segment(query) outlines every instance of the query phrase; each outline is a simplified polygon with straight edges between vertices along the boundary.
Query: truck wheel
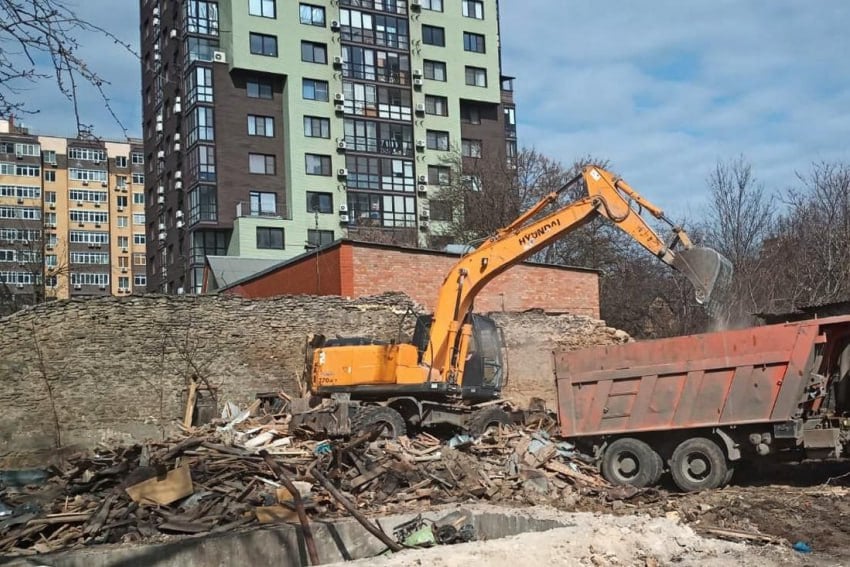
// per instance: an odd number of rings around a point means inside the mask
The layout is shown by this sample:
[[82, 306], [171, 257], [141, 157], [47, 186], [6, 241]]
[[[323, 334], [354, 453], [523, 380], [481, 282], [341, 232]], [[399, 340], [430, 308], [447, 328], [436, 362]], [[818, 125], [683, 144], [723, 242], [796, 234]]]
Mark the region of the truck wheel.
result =
[[401, 415], [395, 410], [391, 408], [383, 406], [362, 406], [356, 413], [352, 419], [352, 432], [356, 434], [377, 427], [381, 429], [381, 437], [386, 438], [393, 439], [406, 434], [406, 425]]
[[670, 461], [671, 474], [676, 485], [683, 491], [688, 492], [706, 490], [720, 487], [726, 480], [728, 469], [727, 461], [723, 452], [717, 444], [709, 439], [699, 437], [685, 440], [674, 451]]
[[605, 479], [616, 485], [629, 485], [640, 488], [654, 484], [660, 478], [663, 471], [663, 463], [659, 454], [646, 443], [637, 439], [628, 437], [616, 439], [606, 448], [602, 460], [602, 473]]
[[506, 411], [499, 407], [489, 407], [474, 411], [470, 416], [467, 423], [467, 429], [472, 436], [480, 436], [487, 432], [490, 428], [497, 427], [501, 425], [510, 425], [511, 421], [510, 417]]

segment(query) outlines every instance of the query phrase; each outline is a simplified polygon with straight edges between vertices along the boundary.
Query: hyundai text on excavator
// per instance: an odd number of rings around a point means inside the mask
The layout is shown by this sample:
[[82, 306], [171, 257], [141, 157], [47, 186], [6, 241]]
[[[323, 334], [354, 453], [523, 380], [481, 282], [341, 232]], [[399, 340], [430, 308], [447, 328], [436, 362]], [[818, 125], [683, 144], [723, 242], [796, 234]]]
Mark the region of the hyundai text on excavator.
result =
[[[364, 338], [334, 339], [314, 344], [309, 372], [311, 397], [291, 401], [292, 424], [332, 435], [345, 435], [371, 427], [380, 427], [388, 437], [404, 434], [408, 426], [452, 425], [477, 435], [492, 425], [508, 422], [509, 416], [498, 403], [506, 376], [501, 333], [492, 319], [472, 312], [476, 295], [496, 276], [597, 217], [608, 219], [659, 259], [683, 274], [695, 287], [696, 301], [710, 309], [719, 302], [732, 277], [731, 263], [712, 249], [694, 246], [686, 232], [669, 221], [660, 208], [647, 201], [620, 178], [597, 166], [586, 166], [573, 180], [551, 193], [463, 257], [450, 269], [438, 293], [434, 314], [419, 316], [411, 343], [387, 343]], [[671, 226], [671, 236], [665, 242], [641, 214], [645, 212]], [[558, 203], [560, 196], [576, 184], [583, 184], [584, 196], [564, 205]]]

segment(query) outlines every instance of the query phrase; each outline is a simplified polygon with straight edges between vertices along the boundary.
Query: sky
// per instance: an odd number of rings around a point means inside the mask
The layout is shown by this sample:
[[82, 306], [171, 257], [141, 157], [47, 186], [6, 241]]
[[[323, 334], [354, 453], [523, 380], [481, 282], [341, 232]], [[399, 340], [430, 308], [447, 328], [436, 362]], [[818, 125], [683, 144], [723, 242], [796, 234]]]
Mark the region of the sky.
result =
[[[500, 0], [503, 72], [515, 77], [519, 143], [568, 164], [586, 155], [605, 161], [633, 187], [674, 216], [698, 216], [706, 203], [708, 174], [717, 163], [742, 156], [752, 164], [755, 177], [770, 191], [780, 192], [797, 184], [796, 173], [805, 173], [814, 161], [850, 161], [850, 44], [850, 1], [751, 0], [744, 2], [729, 0]], [[133, 57], [104, 38], [92, 37], [85, 39], [82, 54], [111, 84], [106, 88], [118, 114], [132, 136], [140, 136], [140, 70]], [[134, 0], [77, 0], [68, 2], [80, 15], [138, 45], [138, 2]], [[26, 96], [43, 111], [23, 120], [37, 132], [72, 135], [75, 129], [67, 105], [48, 83], [31, 90]], [[83, 121], [94, 124], [101, 137], [120, 137], [123, 133], [93, 96], [83, 108]], [[447, 9], [459, 0], [446, 0]]]

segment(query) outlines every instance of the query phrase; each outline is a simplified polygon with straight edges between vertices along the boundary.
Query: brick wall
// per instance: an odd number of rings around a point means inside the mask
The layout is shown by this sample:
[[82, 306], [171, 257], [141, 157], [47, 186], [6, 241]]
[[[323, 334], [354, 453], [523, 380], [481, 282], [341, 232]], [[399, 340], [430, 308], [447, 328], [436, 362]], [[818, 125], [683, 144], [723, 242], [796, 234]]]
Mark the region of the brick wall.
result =
[[[393, 339], [410, 300], [397, 294], [350, 300], [337, 297], [291, 296], [260, 300], [220, 296], [183, 297], [149, 296], [62, 301], [42, 305], [0, 320], [0, 401], [4, 410], [0, 416], [0, 468], [30, 466], [56, 456], [56, 421], [64, 447], [91, 446], [97, 443], [159, 438], [185, 410], [181, 399], [188, 379], [195, 373], [217, 388], [219, 400], [246, 405], [261, 391], [296, 391], [296, 378], [304, 370], [304, 349], [307, 336], [313, 333]], [[510, 381], [505, 396], [524, 404], [530, 396], [544, 397], [554, 407], [555, 390], [552, 383], [551, 352], [556, 347], [572, 348], [623, 341], [625, 337], [592, 318], [568, 315], [550, 316], [540, 312], [495, 314], [508, 340]], [[47, 393], [48, 383], [53, 392], [53, 405]]]
[[[598, 275], [595, 271], [522, 264], [513, 267], [493, 280], [477, 297], [475, 307], [476, 312], [504, 311], [515, 312], [542, 308], [549, 312], [599, 317], [599, 292]], [[403, 292], [432, 311], [437, 294], [446, 274], [457, 261], [457, 257], [436, 253], [373, 247], [358, 245], [353, 248], [353, 268], [354, 296], [370, 295], [393, 291]]]

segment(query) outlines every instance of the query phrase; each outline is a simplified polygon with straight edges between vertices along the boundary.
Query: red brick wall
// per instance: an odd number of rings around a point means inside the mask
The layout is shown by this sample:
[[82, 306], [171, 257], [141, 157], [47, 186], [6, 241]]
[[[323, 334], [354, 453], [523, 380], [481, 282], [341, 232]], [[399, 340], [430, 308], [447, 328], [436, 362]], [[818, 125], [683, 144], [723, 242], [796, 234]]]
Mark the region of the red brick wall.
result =
[[313, 255], [306, 257], [282, 270], [278, 270], [229, 289], [226, 293], [248, 298], [263, 298], [284, 295], [335, 295], [350, 296], [351, 294], [341, 282], [341, 260], [350, 255], [350, 250], [346, 251], [347, 244], [328, 250], [317, 256]]
[[[493, 280], [478, 296], [475, 305], [476, 312], [505, 311], [522, 311], [540, 307], [548, 312], [565, 312], [599, 318], [599, 286], [597, 272], [528, 265], [519, 265], [508, 270]], [[445, 276], [458, 258], [409, 250], [394, 250], [360, 246], [352, 247], [353, 259], [353, 297], [373, 295], [391, 291], [403, 292], [430, 310], [433, 309], [437, 294]]]

